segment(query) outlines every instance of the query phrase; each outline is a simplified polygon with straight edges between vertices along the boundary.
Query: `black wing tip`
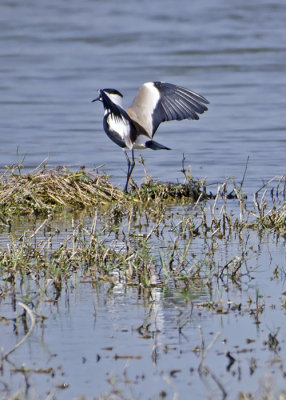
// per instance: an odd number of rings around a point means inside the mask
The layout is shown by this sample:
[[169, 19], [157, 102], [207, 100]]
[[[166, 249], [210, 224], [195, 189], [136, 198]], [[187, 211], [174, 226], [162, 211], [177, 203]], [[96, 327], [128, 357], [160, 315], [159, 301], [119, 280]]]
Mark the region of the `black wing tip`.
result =
[[[208, 111], [208, 106], [207, 108], [204, 104], [200, 104], [201, 108], [201, 110], [197, 111], [199, 114], [203, 114], [204, 112]], [[207, 104], [209, 104], [208, 102]]]
[[[201, 102], [204, 104], [210, 104], [210, 101], [200, 94], [196, 93], [199, 97]], [[207, 111], [207, 106], [206, 109]]]
[[[200, 118], [200, 116], [201, 115], [205, 112], [209, 110], [208, 109], [206, 106], [202, 105], [201, 104], [202, 108], [201, 110], [197, 110], [194, 114], [194, 115], [189, 117], [188, 119], [197, 120], [201, 119]], [[200, 114], [199, 116], [198, 114], [199, 114]]]
[[189, 119], [194, 120], [199, 120], [200, 119], [199, 115], [195, 114], [195, 116], [191, 117], [187, 118]]
[[[201, 101], [205, 104], [210, 104], [210, 101], [203, 96], [199, 94]], [[206, 109], [207, 111], [207, 106]]]

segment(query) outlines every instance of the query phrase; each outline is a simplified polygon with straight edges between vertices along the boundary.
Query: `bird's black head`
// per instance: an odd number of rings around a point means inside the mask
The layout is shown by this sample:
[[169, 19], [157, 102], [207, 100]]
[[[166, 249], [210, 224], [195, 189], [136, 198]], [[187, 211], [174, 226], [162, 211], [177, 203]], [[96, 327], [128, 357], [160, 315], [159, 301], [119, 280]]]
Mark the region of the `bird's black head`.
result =
[[99, 94], [99, 96], [93, 100], [91, 101], [94, 102], [100, 100], [98, 101], [103, 101], [105, 96], [106, 96], [114, 103], [118, 105], [121, 105], [123, 96], [118, 90], [110, 88], [105, 88], [107, 89], [100, 89], [98, 90]]
[[118, 90], [110, 88], [105, 88], [107, 89], [102, 89], [102, 92], [103, 90], [106, 94], [110, 95], [121, 96], [119, 97], [123, 98], [123, 96]]

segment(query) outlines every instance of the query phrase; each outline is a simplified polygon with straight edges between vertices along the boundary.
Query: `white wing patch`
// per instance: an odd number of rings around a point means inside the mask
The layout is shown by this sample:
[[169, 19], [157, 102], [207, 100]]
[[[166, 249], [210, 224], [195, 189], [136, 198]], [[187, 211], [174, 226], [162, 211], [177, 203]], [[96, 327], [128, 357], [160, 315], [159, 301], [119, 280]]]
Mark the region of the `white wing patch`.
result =
[[135, 98], [134, 99], [132, 104], [126, 111], [130, 118], [134, 120], [140, 124], [144, 128], [151, 138], [153, 130], [153, 122], [152, 115], [155, 108], [160, 99], [160, 94], [156, 87], [154, 86], [153, 82], [147, 82], [142, 85], [139, 89]]

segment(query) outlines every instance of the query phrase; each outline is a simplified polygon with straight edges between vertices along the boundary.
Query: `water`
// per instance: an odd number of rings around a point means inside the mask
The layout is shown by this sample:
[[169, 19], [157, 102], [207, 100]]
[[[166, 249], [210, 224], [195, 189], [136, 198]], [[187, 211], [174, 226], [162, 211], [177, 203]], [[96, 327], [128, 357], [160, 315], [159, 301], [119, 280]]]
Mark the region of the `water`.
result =
[[[205, 365], [222, 385], [230, 399], [237, 399], [239, 391], [257, 394], [264, 392], [269, 382], [272, 394], [285, 388], [285, 330], [283, 323], [285, 312], [285, 251], [283, 254], [283, 239], [274, 244], [272, 235], [265, 235], [259, 240], [251, 234], [247, 250], [247, 273], [238, 280], [237, 285], [231, 285], [224, 281], [219, 282], [217, 287], [193, 287], [185, 294], [180, 290], [128, 288], [118, 282], [114, 287], [106, 283], [95, 284], [89, 277], [74, 276], [64, 288], [59, 299], [55, 302], [52, 286], [40, 299], [36, 294], [30, 305], [34, 303], [37, 322], [30, 338], [9, 357], [11, 364], [5, 363], [1, 378], [3, 400], [18, 391], [24, 396], [26, 388], [30, 385], [27, 398], [32, 399], [50, 398], [57, 399], [75, 399], [82, 395], [87, 399], [97, 399], [99, 395], [115, 393], [120, 398], [132, 398], [155, 399], [165, 397], [171, 400], [176, 395], [183, 398], [202, 398], [223, 399], [222, 391], [209, 375], [199, 377], [198, 369], [201, 355], [197, 350], [202, 344], [201, 333], [207, 346], [217, 337], [206, 354]], [[7, 323], [1, 322], [1, 344], [6, 351], [13, 347], [26, 332], [25, 322], [18, 318]], [[219, 265], [224, 265], [233, 255], [241, 253], [241, 245], [232, 238], [231, 243], [220, 243], [221, 249], [215, 256]], [[11, 319], [22, 312], [18, 305], [15, 311], [12, 301], [14, 296], [12, 292], [1, 304], [1, 316]], [[16, 300], [20, 300], [28, 291], [33, 299], [33, 281], [28, 278], [15, 287]], [[14, 366], [20, 367], [23, 363], [29, 368], [53, 369], [53, 374], [29, 372], [26, 383], [21, 373], [11, 372]], [[203, 246], [201, 239], [197, 237], [191, 247], [198, 260], [204, 258], [206, 250]], [[209, 299], [222, 301], [222, 310], [216, 305], [212, 310], [202, 304]], [[269, 334], [276, 335], [279, 345], [274, 350], [269, 347]], [[256, 308], [255, 301], [257, 292], [263, 309], [256, 319]], [[277, 265], [284, 279], [275, 278], [274, 270]], [[234, 359], [234, 364], [229, 367], [228, 351]], [[41, 323], [39, 319], [41, 315], [47, 317]], [[224, 290], [226, 283], [230, 290]]]
[[[199, 121], [172, 122], [161, 125], [156, 135], [156, 141], [172, 148], [171, 152], [142, 152], [148, 173], [161, 180], [182, 180], [181, 163], [183, 152], [195, 178], [207, 177], [208, 182], [219, 182], [230, 176], [241, 181], [248, 155], [249, 160], [244, 189], [251, 194], [262, 186], [265, 180], [285, 174], [286, 116], [285, 112], [286, 6], [284, 0], [220, 1], [114, 1], [103, 2], [94, 0], [70, 1], [2, 0], [0, 4], [0, 138], [0, 167], [23, 161], [26, 168], [33, 168], [47, 158], [50, 166], [67, 165], [75, 169], [84, 164], [89, 168], [103, 164], [113, 183], [123, 186], [126, 170], [126, 160], [120, 149], [107, 138], [102, 128], [102, 106], [90, 102], [96, 95], [97, 88], [114, 87], [124, 94], [126, 106], [130, 104], [140, 84], [146, 81], [159, 80], [179, 84], [201, 93], [210, 101], [209, 110]], [[283, 365], [274, 362], [271, 351], [260, 352], [269, 332], [274, 332], [284, 318], [283, 297], [284, 283], [271, 280], [275, 265], [285, 267], [285, 251], [283, 238], [276, 244], [271, 234], [258, 249], [252, 265], [258, 270], [253, 281], [246, 280], [242, 288], [233, 289], [230, 297], [238, 300], [242, 298], [244, 318], [239, 318], [235, 313], [219, 315], [204, 309], [195, 309], [186, 328], [179, 335], [177, 324], [180, 310], [188, 320], [190, 304], [175, 295], [165, 299], [162, 293], [155, 291], [153, 307], [134, 289], [109, 292], [105, 286], [95, 288], [88, 284], [78, 284], [70, 294], [62, 295], [58, 307], [43, 304], [43, 313], [48, 314], [46, 325], [36, 329], [28, 347], [23, 347], [20, 358], [28, 364], [52, 366], [57, 371], [54, 377], [32, 374], [32, 382], [37, 393], [33, 396], [44, 398], [52, 386], [57, 398], [68, 399], [84, 394], [91, 398], [111, 389], [106, 376], [111, 372], [117, 376], [116, 384], [131, 398], [154, 398], [165, 391], [170, 399], [178, 392], [183, 399], [192, 391], [195, 398], [212, 394], [221, 399], [221, 392], [212, 380], [207, 390], [192, 368], [197, 369], [200, 357], [192, 350], [201, 343], [197, 325], [202, 325], [208, 345], [218, 330], [223, 332], [205, 361], [211, 368], [219, 362], [217, 372], [232, 399], [236, 397], [239, 390], [259, 393], [259, 382], [271, 376], [277, 389], [283, 388]], [[246, 308], [247, 293], [254, 299], [257, 287], [269, 298], [263, 318], [267, 328], [261, 332]], [[158, 323], [160, 332], [153, 333], [152, 339], [142, 338], [136, 329], [147, 317], [151, 318], [152, 328]], [[229, 349], [236, 359], [235, 368], [226, 373], [228, 361], [224, 351]], [[13, 344], [10, 326], [6, 327], [2, 344], [5, 349]], [[15, 390], [23, 385], [23, 380], [16, 373], [8, 383]], [[132, 176], [140, 184], [145, 174], [138, 162]], [[249, 369], [253, 353], [261, 368], [250, 377]], [[141, 355], [141, 360], [114, 359], [115, 354]], [[229, 260], [229, 246], [222, 247], [221, 262]], [[198, 241], [191, 249], [201, 254], [203, 245]], [[158, 360], [154, 360], [154, 341], [158, 340]], [[10, 304], [3, 304], [3, 313], [7, 316]], [[62, 391], [56, 387], [66, 382], [70, 385]], [[280, 342], [285, 343], [285, 333], [281, 327]], [[243, 346], [251, 349], [245, 353], [237, 353]], [[198, 301], [204, 300], [205, 293], [197, 293]], [[123, 368], [132, 382], [128, 387]], [[251, 344], [244, 344], [247, 337], [256, 340]], [[286, 358], [284, 346], [279, 356]], [[182, 371], [172, 375], [173, 368]], [[239, 338], [235, 331], [244, 332]], [[221, 340], [227, 337], [227, 345]]]
[[[269, 384], [272, 396], [285, 388], [285, 329], [283, 323], [285, 312], [285, 239], [266, 231], [258, 236], [256, 231], [247, 230], [221, 238], [211, 239], [211, 232], [205, 237], [198, 235], [193, 238], [184, 271], [188, 276], [188, 269], [195, 268], [196, 263], [201, 264], [201, 275], [209, 274], [209, 279], [199, 280], [186, 289], [182, 283], [162, 288], [127, 287], [114, 276], [113, 284], [95, 280], [84, 268], [76, 273], [64, 284], [59, 298], [53, 285], [47, 286], [46, 279], [35, 279], [33, 273], [16, 280], [15, 285], [1, 279], [1, 345], [3, 353], [12, 348], [27, 332], [30, 322], [20, 318], [22, 310], [16, 303], [23, 300], [33, 309], [36, 319], [36, 324], [30, 337], [5, 361], [0, 380], [3, 400], [11, 398], [12, 394], [18, 393], [30, 399], [75, 399], [82, 395], [87, 399], [105, 398], [112, 393], [121, 398], [155, 399], [160, 398], [187, 398], [191, 390], [192, 398], [202, 398], [223, 399], [223, 392], [209, 374], [213, 374], [226, 392], [229, 399], [238, 399], [238, 392], [257, 394], [265, 393]], [[169, 253], [166, 248], [177, 236], [176, 228], [184, 212], [187, 217], [192, 209], [174, 207], [169, 211], [175, 213], [160, 234], [151, 238], [150, 247], [160, 269], [159, 252], [167, 259]], [[118, 235], [118, 248], [122, 247], [121, 231], [131, 225], [131, 234], [143, 235], [151, 231], [153, 224], [151, 216], [147, 214], [131, 223], [127, 217], [123, 219]], [[64, 218], [51, 224], [58, 229], [52, 232], [49, 248], [56, 249], [72, 234], [72, 226]], [[240, 257], [245, 253], [239, 276], [233, 281], [229, 278], [219, 279], [214, 275], [235, 257]], [[207, 348], [216, 337], [206, 354], [205, 365], [211, 373], [199, 375], [202, 340], [202, 334]], [[38, 232], [36, 240], [39, 248], [51, 237], [49, 230]], [[75, 224], [81, 222], [87, 229], [91, 228], [92, 220], [88, 215], [78, 215]], [[271, 349], [269, 335], [277, 336], [278, 344]], [[189, 239], [181, 236], [178, 246], [184, 249]], [[25, 376], [17, 370], [23, 365], [31, 370]], [[22, 224], [33, 231], [41, 224], [39, 220], [35, 225]], [[230, 365], [227, 352], [234, 358], [234, 364]], [[214, 307], [206, 306], [209, 301], [214, 301]], [[18, 237], [23, 233], [19, 224]], [[109, 236], [106, 243], [114, 243]], [[5, 237], [0, 246], [5, 246]], [[45, 369], [53, 372], [44, 373]]]
[[[27, 167], [37, 165], [48, 156], [50, 165], [95, 166], [105, 164], [104, 170], [111, 175], [114, 183], [123, 184], [126, 168], [124, 156], [118, 147], [109, 141], [102, 129], [102, 110], [100, 104], [90, 103], [99, 87], [115, 87], [125, 95], [125, 104], [129, 105], [141, 83], [151, 80], [160, 80], [180, 84], [204, 94], [211, 102], [208, 113], [202, 116], [200, 121], [174, 122], [162, 125], [156, 135], [158, 141], [172, 148], [172, 152], [143, 152], [149, 174], [162, 180], [183, 179], [180, 170], [183, 151], [196, 177], [205, 177], [216, 182], [230, 175], [241, 180], [247, 156], [250, 160], [246, 184], [256, 188], [261, 180], [285, 173], [284, 147], [286, 118], [285, 113], [285, 5], [282, 0], [274, 3], [270, 1], [240, 1], [230, 3], [226, 1], [180, 2], [180, 6], [174, 1], [140, 2], [127, 1], [122, 4], [115, 1], [104, 3], [97, 1], [68, 2], [3, 1], [0, 6], [1, 32], [0, 45], [2, 82], [0, 88], [1, 166], [23, 160]], [[133, 177], [140, 183], [144, 174], [141, 166], [138, 164]]]

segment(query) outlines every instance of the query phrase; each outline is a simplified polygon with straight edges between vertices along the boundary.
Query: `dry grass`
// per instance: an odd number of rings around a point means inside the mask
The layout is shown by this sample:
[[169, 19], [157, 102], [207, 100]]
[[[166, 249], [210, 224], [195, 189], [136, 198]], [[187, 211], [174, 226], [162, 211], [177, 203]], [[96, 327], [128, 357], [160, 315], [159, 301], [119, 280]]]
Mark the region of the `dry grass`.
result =
[[86, 171], [84, 167], [78, 171], [71, 171], [64, 167], [60, 167], [49, 169], [42, 165], [31, 172], [22, 174], [22, 166], [15, 166], [8, 168], [0, 177], [0, 207], [2, 223], [16, 215], [39, 214], [47, 214], [53, 211], [61, 209], [80, 209], [107, 204], [114, 202], [120, 205], [126, 205], [133, 201], [136, 202], [149, 202], [155, 200], [159, 201], [164, 200], [181, 201], [186, 198], [189, 201], [196, 201], [207, 197], [203, 183], [192, 180], [185, 184], [157, 183], [152, 181], [140, 187], [134, 187], [130, 195], [125, 194], [111, 183], [107, 176], [99, 174], [96, 169]]
[[10, 168], [0, 176], [0, 207], [2, 212], [6, 215], [40, 213], [46, 213], [57, 208], [81, 208], [118, 201], [122, 201], [124, 197], [123, 193], [118, 189], [108, 180], [107, 176], [98, 174], [96, 170], [86, 171], [84, 168], [78, 171], [73, 172], [64, 167], [60, 167], [52, 169], [48, 169], [43, 166], [29, 173], [22, 174], [21, 169], [15, 168]]
[[[28, 173], [22, 173], [22, 165], [8, 168], [0, 177], [0, 225], [9, 226], [14, 217], [21, 215], [46, 216], [59, 210], [72, 211], [107, 205], [113, 205], [118, 215], [122, 215], [134, 208], [148, 208], [154, 213], [161, 213], [161, 209], [166, 204], [191, 204], [195, 205], [202, 201], [213, 199], [211, 229], [224, 230], [227, 224], [231, 230], [235, 227], [235, 223], [239, 223], [240, 229], [244, 227], [248, 228], [274, 230], [284, 234], [286, 230], [286, 182], [285, 177], [275, 177], [268, 181], [254, 194], [253, 203], [251, 208], [241, 189], [235, 182], [231, 181], [232, 191], [228, 191], [229, 181], [217, 186], [216, 194], [207, 193], [205, 182], [189, 178], [183, 183], [164, 183], [151, 180], [140, 187], [133, 185], [131, 193], [126, 194], [112, 184], [106, 175], [99, 174], [97, 169], [87, 170], [83, 168], [78, 171], [71, 171], [64, 167], [60, 167], [49, 169], [42, 164], [34, 170]], [[226, 214], [226, 202], [235, 199], [239, 200], [240, 210], [240, 219], [235, 222], [230, 214]], [[220, 204], [221, 208], [220, 212], [216, 216], [215, 209]]]

